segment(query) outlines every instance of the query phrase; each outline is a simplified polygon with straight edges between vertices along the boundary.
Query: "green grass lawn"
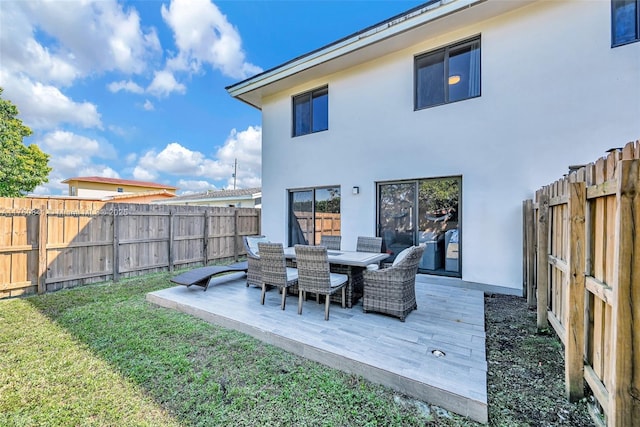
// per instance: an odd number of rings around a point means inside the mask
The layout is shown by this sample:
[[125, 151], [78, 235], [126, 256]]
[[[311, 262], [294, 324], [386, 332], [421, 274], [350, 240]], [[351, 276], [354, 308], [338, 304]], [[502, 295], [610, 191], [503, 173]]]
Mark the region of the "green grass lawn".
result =
[[421, 412], [418, 405], [388, 389], [291, 354], [242, 334], [209, 324], [182, 313], [153, 306], [145, 301], [145, 293], [171, 286], [168, 274], [155, 274], [113, 283], [94, 285], [29, 298], [0, 301], [0, 426], [132, 426], [211, 425], [256, 426], [262, 425], [335, 426], [477, 425], [461, 418]]

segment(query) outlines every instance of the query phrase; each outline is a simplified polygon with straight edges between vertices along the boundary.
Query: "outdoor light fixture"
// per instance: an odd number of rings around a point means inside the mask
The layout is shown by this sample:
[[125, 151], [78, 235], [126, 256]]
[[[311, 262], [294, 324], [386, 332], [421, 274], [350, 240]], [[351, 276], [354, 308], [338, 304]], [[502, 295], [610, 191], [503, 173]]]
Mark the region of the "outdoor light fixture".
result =
[[352, 189], [352, 194], [354, 195], [358, 195], [359, 193], [359, 188], [358, 186], [354, 186]]
[[459, 75], [453, 75], [448, 77], [448, 84], [450, 85], [454, 85], [460, 82], [461, 78]]

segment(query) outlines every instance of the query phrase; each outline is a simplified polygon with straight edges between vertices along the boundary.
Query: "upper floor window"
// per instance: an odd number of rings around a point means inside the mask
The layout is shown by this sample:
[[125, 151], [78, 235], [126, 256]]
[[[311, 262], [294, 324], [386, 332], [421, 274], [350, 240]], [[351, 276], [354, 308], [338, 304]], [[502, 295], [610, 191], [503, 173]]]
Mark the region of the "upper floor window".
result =
[[324, 87], [302, 94], [293, 97], [293, 136], [299, 136], [326, 130], [328, 129], [328, 87]]
[[640, 0], [612, 0], [612, 45], [616, 46], [640, 40]]
[[478, 37], [417, 56], [415, 60], [415, 110], [480, 96], [481, 83], [480, 68], [480, 37]]
[[121, 193], [123, 192], [123, 188], [122, 187], [118, 187], [117, 190], [117, 192]]

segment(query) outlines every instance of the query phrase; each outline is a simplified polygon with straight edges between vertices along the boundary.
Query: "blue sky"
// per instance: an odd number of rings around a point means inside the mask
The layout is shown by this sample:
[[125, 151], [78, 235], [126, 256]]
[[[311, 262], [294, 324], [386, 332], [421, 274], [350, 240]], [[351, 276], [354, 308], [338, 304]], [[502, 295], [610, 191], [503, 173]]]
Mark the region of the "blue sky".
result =
[[236, 184], [238, 189], [261, 186], [261, 116], [259, 111], [229, 96], [225, 87], [311, 51], [418, 5], [424, 1], [340, 1], [174, 0], [158, 1], [2, 0], [0, 4], [0, 87], [4, 88], [3, 97], [18, 106], [21, 120], [34, 131], [25, 143], [34, 143], [51, 156], [49, 183], [37, 188], [35, 194], [66, 195], [68, 187], [60, 181], [75, 176], [98, 176], [159, 182], [180, 187], [179, 194], [232, 187], [234, 160], [238, 162]]

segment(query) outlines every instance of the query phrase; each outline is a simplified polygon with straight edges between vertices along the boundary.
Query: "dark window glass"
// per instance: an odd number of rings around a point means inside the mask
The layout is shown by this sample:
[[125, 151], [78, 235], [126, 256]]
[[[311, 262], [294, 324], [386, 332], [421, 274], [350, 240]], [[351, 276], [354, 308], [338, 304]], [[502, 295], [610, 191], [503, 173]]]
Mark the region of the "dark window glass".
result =
[[325, 88], [313, 93], [312, 100], [312, 132], [316, 132], [326, 130], [328, 129], [328, 88]]
[[480, 96], [480, 38], [451, 46], [416, 57], [415, 64], [415, 108], [420, 109], [442, 104]]
[[328, 88], [324, 87], [304, 94], [298, 95], [293, 98], [293, 136], [305, 135], [310, 133], [327, 130], [328, 128]]
[[612, 0], [612, 42], [613, 46], [620, 45], [640, 40], [640, 0]]
[[315, 188], [307, 190], [289, 191], [289, 247], [298, 244], [319, 244], [321, 235], [340, 235], [341, 231], [340, 202], [340, 187], [328, 187], [324, 188]]

